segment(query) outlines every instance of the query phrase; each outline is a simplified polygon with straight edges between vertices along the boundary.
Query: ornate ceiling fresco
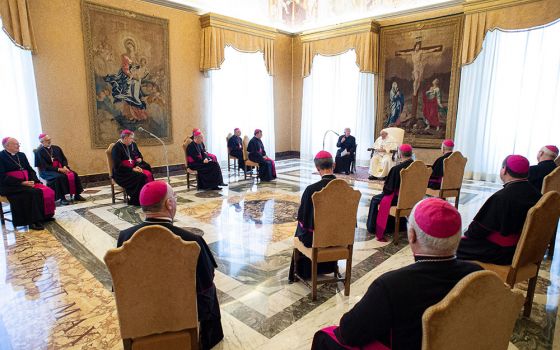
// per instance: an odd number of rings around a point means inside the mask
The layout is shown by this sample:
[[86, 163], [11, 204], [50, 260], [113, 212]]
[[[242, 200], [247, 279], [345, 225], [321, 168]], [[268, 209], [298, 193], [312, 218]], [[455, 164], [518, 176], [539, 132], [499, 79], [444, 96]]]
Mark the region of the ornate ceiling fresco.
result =
[[194, 8], [201, 13], [211, 12], [241, 19], [287, 31], [292, 33], [369, 17], [378, 17], [451, 3], [463, 2], [459, 0], [165, 0]]

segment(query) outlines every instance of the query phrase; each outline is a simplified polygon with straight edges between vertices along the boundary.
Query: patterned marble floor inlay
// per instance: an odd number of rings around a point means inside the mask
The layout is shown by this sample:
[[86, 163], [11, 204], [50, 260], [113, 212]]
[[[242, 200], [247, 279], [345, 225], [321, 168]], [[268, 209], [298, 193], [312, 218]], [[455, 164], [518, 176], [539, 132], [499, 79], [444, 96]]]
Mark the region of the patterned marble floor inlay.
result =
[[[413, 260], [405, 235], [401, 235], [399, 245], [377, 242], [365, 227], [370, 198], [380, 192], [382, 185], [379, 181], [357, 181], [350, 175], [344, 179], [363, 194], [360, 201], [353, 257], [351, 292], [349, 297], [343, 296], [343, 285], [321, 285], [316, 302], [312, 301], [309, 289], [301, 283], [289, 283], [287, 278], [293, 246], [292, 242], [300, 198], [305, 187], [319, 179], [312, 162], [298, 159], [277, 161], [278, 180], [269, 183], [244, 178], [242, 174], [226, 171], [228, 166], [222, 167], [224, 178], [230, 184], [221, 191], [199, 191], [187, 188], [185, 175], [172, 176], [171, 183], [177, 195], [178, 207], [175, 224], [205, 238], [218, 263], [215, 279], [221, 307], [225, 339], [215, 349], [309, 349], [314, 332], [324, 326], [338, 323], [340, 316], [358, 302], [374, 279], [383, 273], [410, 264]], [[109, 186], [88, 188], [84, 195], [89, 201], [57, 208], [56, 221], [48, 223], [45, 231], [14, 230], [9, 224], [2, 228], [0, 255], [0, 349], [122, 349], [116, 310], [111, 290], [111, 278], [102, 258], [108, 250], [115, 247], [119, 232], [144, 220], [141, 209], [118, 202], [112, 205]], [[518, 318], [509, 349], [554, 349], [555, 334], [560, 334], [558, 315], [560, 259], [542, 263], [531, 319]], [[497, 184], [466, 180], [461, 194], [460, 209], [465, 229], [486, 199], [502, 186]], [[524, 293], [527, 283], [516, 286]], [[343, 272], [346, 264], [341, 261], [338, 268]]]

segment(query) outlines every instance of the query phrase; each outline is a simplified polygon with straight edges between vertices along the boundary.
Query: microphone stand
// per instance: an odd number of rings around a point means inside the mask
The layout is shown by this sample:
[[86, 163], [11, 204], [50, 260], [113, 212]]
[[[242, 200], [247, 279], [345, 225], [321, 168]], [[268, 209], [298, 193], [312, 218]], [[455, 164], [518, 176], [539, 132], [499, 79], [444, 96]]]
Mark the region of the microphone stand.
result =
[[322, 148], [324, 151], [325, 147], [325, 141], [326, 137], [329, 132], [334, 133], [337, 137], [341, 136], [339, 134], [332, 130], [327, 130], [324, 135], [323, 140], [323, 146]]
[[170, 184], [169, 166], [168, 157], [168, 153], [167, 148], [164, 142], [157, 136], [151, 132], [141, 127], [138, 128], [139, 131], [143, 131], [147, 133], [156, 139], [163, 145], [164, 151], [165, 162], [167, 178], [167, 182]]

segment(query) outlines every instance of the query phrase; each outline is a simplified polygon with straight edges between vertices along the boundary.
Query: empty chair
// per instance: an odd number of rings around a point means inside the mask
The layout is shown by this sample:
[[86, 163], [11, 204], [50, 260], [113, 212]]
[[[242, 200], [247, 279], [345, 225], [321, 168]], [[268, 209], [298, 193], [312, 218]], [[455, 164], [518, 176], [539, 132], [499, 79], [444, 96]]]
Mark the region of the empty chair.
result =
[[463, 278], [448, 294], [443, 300], [427, 309], [423, 314], [422, 323], [423, 330], [422, 345], [422, 350], [506, 350], [517, 318], [523, 302], [523, 297], [521, 293], [509, 290], [495, 273], [488, 271], [478, 271], [470, 274]]
[[121, 333], [125, 349], [184, 349], [198, 349], [198, 326], [196, 290], [196, 267], [200, 248], [197, 243], [184, 241], [163, 226], [155, 225], [141, 228], [121, 248], [108, 250], [104, 259], [112, 278]]
[[[560, 167], [558, 167], [544, 178], [542, 187], [541, 191], [542, 195], [551, 191], [555, 191], [560, 193]], [[557, 229], [556, 229], [551, 239], [548, 250], [548, 255], [551, 260], [554, 253]]]

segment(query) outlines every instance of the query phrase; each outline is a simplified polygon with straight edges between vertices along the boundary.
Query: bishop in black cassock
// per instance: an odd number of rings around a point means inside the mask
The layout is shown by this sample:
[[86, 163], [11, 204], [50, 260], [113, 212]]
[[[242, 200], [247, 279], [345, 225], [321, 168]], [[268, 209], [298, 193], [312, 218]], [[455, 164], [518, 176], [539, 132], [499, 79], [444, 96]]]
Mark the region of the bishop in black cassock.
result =
[[529, 209], [537, 203], [542, 195], [527, 180], [529, 168], [529, 162], [525, 157], [517, 155], [510, 155], [504, 160], [500, 174], [505, 187], [489, 197], [474, 218], [460, 243], [457, 254], [458, 258], [466, 260], [472, 260], [501, 265], [510, 265]]
[[13, 138], [7, 137], [2, 140], [4, 150], [0, 152], [0, 195], [6, 196], [10, 203], [13, 226], [24, 226], [29, 225], [30, 229], [39, 230], [45, 229], [41, 223], [53, 217], [55, 212], [55, 196], [54, 191], [41, 183], [32, 167], [30, 165], [25, 154], [19, 151], [20, 145], [18, 141]]
[[173, 220], [176, 210], [176, 201], [172, 187], [163, 181], [153, 181], [146, 185], [141, 191], [139, 200], [146, 217], [144, 222], [120, 232], [117, 243], [117, 247], [121, 246], [132, 237], [134, 233], [143, 227], [151, 225], [162, 225], [186, 241], [194, 241], [199, 245], [200, 249], [196, 270], [196, 280], [198, 319], [200, 325], [199, 332], [201, 348], [204, 350], [211, 349], [224, 338], [221, 322], [221, 316], [217, 294], [216, 287], [213, 281], [214, 277], [214, 271], [218, 266], [210, 249], [202, 237], [173, 225]]
[[542, 191], [542, 187], [544, 178], [552, 172], [556, 167], [556, 163], [553, 161], [559, 156], [559, 150], [557, 146], [552, 145], [549, 145], [542, 147], [537, 156], [538, 164], [530, 167], [529, 171], [528, 180], [531, 185], [540, 192]]
[[412, 164], [412, 147], [407, 144], [402, 144], [399, 148], [398, 152], [399, 158], [402, 161], [397, 165], [392, 167], [384, 183], [383, 191], [382, 193], [372, 197], [371, 201], [366, 225], [368, 232], [376, 234], [377, 241], [385, 241], [384, 235], [387, 227], [387, 223], [389, 219], [389, 213], [390, 207], [397, 204], [401, 180], [400, 171]]
[[276, 179], [276, 175], [275, 162], [270, 158], [266, 154], [265, 150], [264, 145], [261, 140], [262, 136], [262, 130], [256, 129], [254, 133], [254, 137], [249, 141], [247, 149], [248, 157], [250, 160], [259, 164], [259, 176], [262, 181], [271, 181]]
[[[314, 208], [312, 198], [313, 194], [323, 189], [331, 181], [336, 178], [333, 174], [333, 161], [332, 156], [329, 152], [321, 151], [314, 157], [315, 166], [322, 177], [320, 181], [310, 185], [306, 188], [302, 196], [300, 205], [298, 210], [296, 231], [295, 236], [302, 242], [304, 246], [310, 248], [312, 247], [314, 231]], [[306, 257], [301, 255], [298, 261], [297, 271], [300, 276], [304, 278], [311, 278], [311, 261]], [[331, 273], [335, 271], [337, 264], [336, 262], [324, 262], [318, 264], [318, 273], [321, 274]], [[294, 272], [294, 262], [292, 257], [292, 262], [290, 268], [289, 279], [291, 282], [295, 281]]]
[[147, 183], [154, 180], [151, 170], [151, 166], [144, 160], [143, 156], [134, 140], [134, 133], [129, 130], [122, 130], [120, 139], [115, 144], [112, 150], [113, 170], [113, 178], [121, 187], [125, 188], [129, 199], [129, 204], [139, 206], [139, 194], [142, 187]]
[[239, 169], [244, 170], [243, 144], [243, 142], [240, 136], [241, 132], [239, 128], [234, 128], [234, 135], [232, 135], [228, 141], [228, 149], [229, 155], [235, 157], [238, 161], [238, 165]]
[[[422, 346], [422, 315], [426, 309], [442, 300], [461, 279], [471, 273], [482, 269], [479, 265], [457, 260], [455, 253], [461, 234], [461, 218], [459, 213], [452, 205], [438, 198], [428, 198], [419, 202], [412, 211], [409, 221], [408, 238], [415, 262], [408, 266], [383, 274], [372, 283], [363, 297], [353, 308], [342, 316], [339, 327], [333, 326], [325, 328], [315, 334], [312, 346], [313, 350], [347, 349], [351, 346], [356, 348], [404, 350], [420, 350]], [[435, 238], [439, 240], [436, 245], [432, 239], [425, 238]]]
[[197, 171], [197, 188], [200, 189], [221, 190], [220, 186], [228, 186], [223, 182], [223, 178], [219, 164], [210, 157], [203, 147], [203, 134], [198, 130], [194, 135], [194, 141], [187, 146], [186, 155], [189, 168]]
[[355, 159], [356, 146], [356, 141], [355, 137], [350, 135], [351, 129], [346, 127], [344, 135], [339, 136], [336, 146], [339, 148], [336, 153], [334, 173], [343, 173], [348, 174], [351, 170], [351, 164]]
[[428, 187], [432, 189], [440, 189], [443, 176], [444, 176], [444, 160], [447, 159], [453, 152], [454, 142], [448, 139], [443, 141], [441, 147], [443, 155], [436, 159], [432, 166], [432, 173], [428, 183]]
[[67, 194], [71, 195], [74, 200], [81, 201], [86, 201], [80, 194], [84, 191], [77, 173], [69, 168], [68, 161], [60, 147], [51, 144], [51, 139], [49, 135], [43, 133], [38, 136], [41, 144], [35, 151], [35, 165], [39, 170], [39, 176], [47, 181], [47, 185], [55, 191], [55, 200], [61, 200], [61, 204], [68, 204], [66, 197]]

